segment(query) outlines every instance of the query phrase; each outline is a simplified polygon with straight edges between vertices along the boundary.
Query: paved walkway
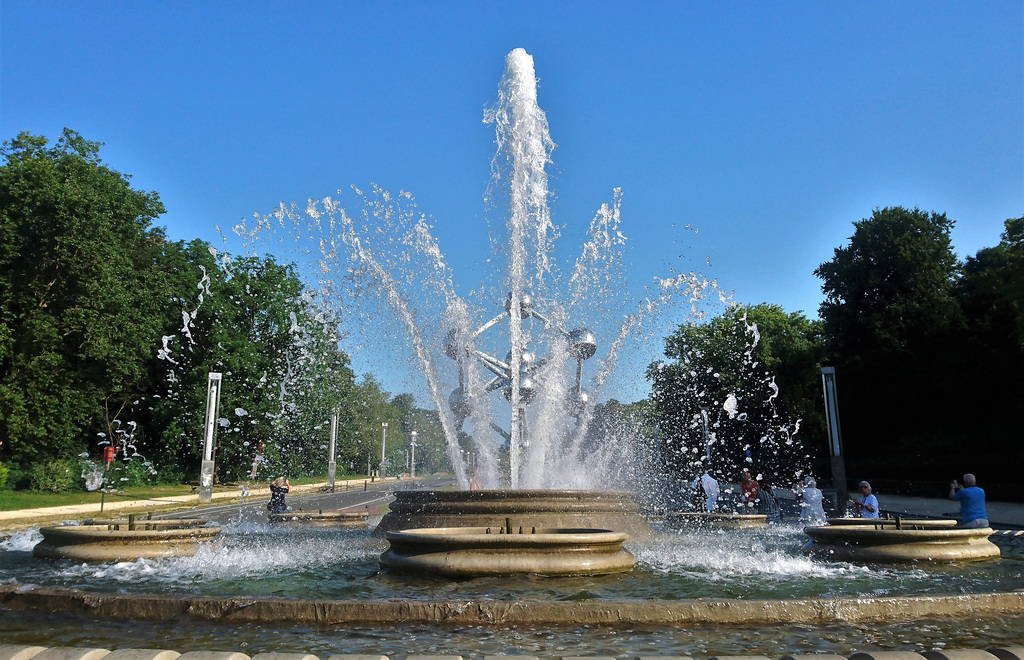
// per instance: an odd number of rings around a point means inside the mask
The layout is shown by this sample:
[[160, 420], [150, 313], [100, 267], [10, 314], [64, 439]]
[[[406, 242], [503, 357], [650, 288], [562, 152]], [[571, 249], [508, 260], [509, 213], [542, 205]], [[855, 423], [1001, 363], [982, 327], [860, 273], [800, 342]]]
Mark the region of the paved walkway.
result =
[[[20, 529], [43, 523], [69, 519], [106, 516], [111, 514], [144, 513], [148, 511], [181, 509], [200, 506], [197, 493], [146, 500], [119, 500], [106, 502], [102, 515], [96, 503], [9, 511], [0, 511], [0, 529]], [[883, 494], [877, 494], [883, 515], [887, 513], [904, 517], [937, 518], [959, 518], [959, 503], [947, 499]], [[1024, 529], [1024, 503], [990, 501], [985, 504], [992, 527], [998, 529]], [[243, 494], [243, 490], [226, 490], [212, 493], [214, 500], [239, 499]], [[327, 487], [325, 482], [291, 487], [293, 493], [313, 492]], [[246, 498], [260, 499], [269, 498], [269, 488], [258, 488], [244, 491]], [[362, 487], [365, 479], [337, 481], [336, 488]], [[397, 477], [387, 477], [386, 482], [398, 481]]]
[[[960, 512], [959, 503], [949, 499], [880, 494], [876, 493], [882, 513], [904, 516], [916, 516], [934, 518], [959, 518]], [[995, 528], [1009, 528], [1024, 529], [1024, 503], [990, 501], [985, 503], [991, 526]]]
[[[130, 500], [118, 499], [105, 502], [102, 514], [99, 504], [95, 503], [5, 511], [0, 511], [0, 530], [10, 530], [27, 528], [44, 523], [91, 517], [109, 517], [116, 514], [145, 513], [151, 511], [162, 511], [200, 507], [197, 493], [187, 495], [171, 496], [150, 499]], [[213, 500], [248, 499], [268, 499], [270, 494], [269, 487], [242, 490], [217, 490], [212, 495]], [[296, 494], [317, 491], [328, 487], [326, 482], [292, 486], [291, 492]], [[365, 479], [341, 480], [336, 482], [336, 489], [363, 487]], [[383, 481], [390, 482], [398, 481], [398, 477], [388, 477]], [[379, 479], [373, 483], [380, 483]]]

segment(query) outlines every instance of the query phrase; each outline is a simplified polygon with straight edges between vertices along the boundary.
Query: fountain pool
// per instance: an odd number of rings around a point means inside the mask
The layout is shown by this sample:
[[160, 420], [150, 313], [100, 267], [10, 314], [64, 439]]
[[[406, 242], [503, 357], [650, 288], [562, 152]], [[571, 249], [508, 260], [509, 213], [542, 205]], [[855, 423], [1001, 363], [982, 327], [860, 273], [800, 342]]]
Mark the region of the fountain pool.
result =
[[[250, 521], [225, 525], [220, 537], [204, 546], [193, 556], [96, 565], [41, 561], [31, 556], [31, 547], [40, 537], [34, 530], [17, 534], [0, 545], [0, 572], [10, 584], [81, 589], [94, 594], [148, 594], [256, 598], [367, 603], [502, 602], [549, 602], [571, 606], [607, 603], [661, 603], [667, 608], [684, 601], [826, 599], [831, 600], [1007, 592], [1024, 588], [1024, 546], [1005, 546], [1002, 560], [982, 563], [896, 567], [865, 566], [806, 558], [799, 551], [806, 537], [800, 527], [786, 524], [750, 530], [661, 532], [650, 540], [626, 544], [636, 557], [636, 568], [628, 574], [593, 577], [553, 578], [525, 575], [514, 580], [496, 577], [453, 580], [393, 573], [379, 568], [378, 557], [387, 544], [366, 530], [294, 529]], [[4, 612], [0, 620], [0, 638], [7, 643], [29, 642], [56, 645], [101, 645], [113, 643], [136, 647], [284, 650], [355, 652], [494, 654], [514, 648], [541, 655], [579, 649], [574, 655], [772, 653], [782, 648], [825, 652], [869, 646], [876, 648], [930, 648], [937, 642], [948, 646], [1013, 645], [1024, 643], [1024, 619], [1019, 615], [996, 617], [895, 617], [883, 622], [761, 624], [632, 625], [625, 627], [520, 624], [512, 625], [345, 624], [344, 629], [293, 621], [221, 624], [192, 619], [183, 627], [180, 620], [98, 619], [79, 613]], [[39, 622], [49, 621], [52, 632], [40, 634]]]

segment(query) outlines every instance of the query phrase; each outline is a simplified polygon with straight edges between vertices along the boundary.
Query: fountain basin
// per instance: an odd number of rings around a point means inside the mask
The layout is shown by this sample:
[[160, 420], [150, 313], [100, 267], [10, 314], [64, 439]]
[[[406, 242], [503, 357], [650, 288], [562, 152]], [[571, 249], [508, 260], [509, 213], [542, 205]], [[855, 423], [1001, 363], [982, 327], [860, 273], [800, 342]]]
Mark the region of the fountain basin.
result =
[[601, 529], [543, 528], [477, 527], [413, 529], [386, 533], [390, 548], [380, 556], [381, 566], [406, 572], [429, 573], [454, 577], [471, 577], [492, 575], [535, 574], [554, 576], [598, 575], [626, 572], [634, 568], [634, 556], [622, 546], [628, 534]]
[[649, 524], [640, 514], [634, 495], [623, 491], [556, 490], [472, 490], [468, 491], [400, 491], [395, 493], [396, 498], [374, 531], [377, 536], [389, 532], [420, 528], [505, 526], [506, 520], [515, 528], [545, 528], [602, 529], [625, 533], [634, 538], [652, 538], [654, 533]]
[[316, 511], [293, 511], [285, 513], [272, 513], [267, 516], [270, 523], [309, 527], [331, 527], [360, 528], [369, 526], [369, 513], [361, 512], [351, 512], [332, 510], [320, 510]]
[[205, 526], [206, 521], [194, 520], [168, 520], [164, 521], [141, 521], [130, 526], [119, 522], [104, 524], [46, 527], [39, 530], [44, 539], [33, 547], [33, 555], [38, 558], [53, 559], [65, 559], [93, 563], [128, 561], [174, 556], [190, 556], [195, 554], [201, 542], [210, 540], [220, 533], [221, 528], [216, 526]]
[[921, 561], [942, 562], [975, 561], [1000, 558], [1000, 549], [987, 538], [994, 532], [991, 528], [969, 529], [941, 527], [906, 529], [897, 529], [893, 526], [868, 524], [812, 527], [805, 528], [805, 532], [813, 540], [803, 549], [810, 554], [832, 560], [892, 563]]
[[884, 528], [920, 529], [951, 528], [956, 526], [957, 521], [952, 519], [911, 519], [901, 518], [897, 519], [883, 518], [875, 519], [853, 518], [829, 518], [825, 521], [831, 526], [872, 526], [879, 529]]
[[742, 514], [707, 512], [671, 512], [665, 515], [666, 525], [671, 528], [696, 527], [710, 527], [722, 529], [745, 529], [763, 527], [768, 524], [766, 514]]

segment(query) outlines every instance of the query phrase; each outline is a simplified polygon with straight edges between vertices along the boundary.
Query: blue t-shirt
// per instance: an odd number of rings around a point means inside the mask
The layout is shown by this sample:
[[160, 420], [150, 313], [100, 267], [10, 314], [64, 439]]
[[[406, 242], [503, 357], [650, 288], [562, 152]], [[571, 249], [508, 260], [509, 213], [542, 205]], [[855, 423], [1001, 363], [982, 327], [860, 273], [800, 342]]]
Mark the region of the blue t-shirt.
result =
[[871, 506], [874, 510], [870, 511], [866, 509], [861, 509], [861, 518], [879, 518], [879, 506], [877, 498], [872, 494], [869, 495], [862, 497], [862, 502], [867, 505]]
[[987, 519], [987, 513], [985, 507], [985, 495], [983, 489], [976, 486], [962, 488], [954, 494], [953, 499], [959, 501], [961, 505], [961, 524], [965, 524], [978, 519]]

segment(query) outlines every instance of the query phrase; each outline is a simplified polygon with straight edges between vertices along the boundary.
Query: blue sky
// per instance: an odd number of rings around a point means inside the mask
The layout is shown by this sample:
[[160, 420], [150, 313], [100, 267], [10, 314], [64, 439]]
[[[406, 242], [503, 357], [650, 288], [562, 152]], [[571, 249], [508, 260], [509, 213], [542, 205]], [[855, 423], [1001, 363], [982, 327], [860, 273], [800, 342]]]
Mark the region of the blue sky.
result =
[[481, 115], [494, 100], [506, 53], [521, 46], [535, 58], [541, 104], [557, 147], [550, 172], [555, 221], [564, 226], [563, 243], [574, 247], [600, 204], [623, 188], [623, 231], [631, 240], [630, 265], [638, 283], [674, 268], [703, 270], [744, 303], [768, 301], [815, 316], [822, 294], [812, 273], [875, 207], [898, 205], [945, 212], [957, 222], [953, 240], [961, 257], [998, 242], [1003, 220], [1024, 214], [1024, 4], [1020, 0], [975, 2], [428, 2], [63, 2], [5, 0], [0, 7], [0, 140], [24, 130], [56, 138], [65, 125], [106, 144], [101, 154], [113, 168], [132, 175], [135, 187], [159, 192], [168, 210], [162, 221], [172, 238], [218, 240], [216, 229], [284, 203], [335, 194], [353, 184], [410, 191], [436, 223], [438, 238], [463, 287], [476, 286], [487, 243], [483, 201], [495, 137]]

